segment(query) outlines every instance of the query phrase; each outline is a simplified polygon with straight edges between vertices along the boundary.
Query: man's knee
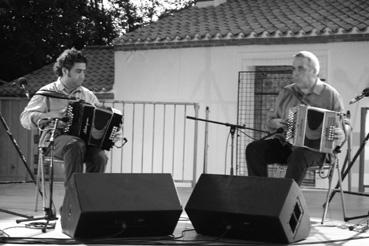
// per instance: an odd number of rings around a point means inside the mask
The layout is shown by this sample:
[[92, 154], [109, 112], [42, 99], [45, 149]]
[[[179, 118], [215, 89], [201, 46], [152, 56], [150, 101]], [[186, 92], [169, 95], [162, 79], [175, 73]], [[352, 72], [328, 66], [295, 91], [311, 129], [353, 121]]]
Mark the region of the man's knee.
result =
[[256, 152], [259, 148], [259, 143], [258, 141], [254, 141], [254, 142], [249, 143], [246, 148], [246, 156], [252, 155], [256, 153]]
[[106, 165], [106, 164], [108, 160], [108, 158], [104, 151], [101, 151], [97, 153], [96, 157], [99, 161], [100, 164], [105, 165]]
[[308, 158], [306, 158], [306, 155], [308, 155], [307, 150], [302, 148], [295, 148], [291, 153], [288, 159], [288, 163], [289, 163], [295, 166], [304, 167], [308, 166]]
[[92, 153], [90, 149], [89, 152], [86, 162], [86, 172], [104, 172], [108, 159], [108, 158], [104, 151], [100, 150], [96, 150], [93, 152]]
[[103, 166], [103, 167], [107, 164], [108, 160], [108, 157], [103, 150], [95, 148], [89, 148], [87, 152], [86, 161], [87, 162], [94, 166]]
[[71, 151], [75, 153], [81, 153], [79, 154], [84, 155], [85, 152], [86, 154], [86, 143], [81, 139], [79, 139], [75, 138], [75, 139], [67, 144], [64, 149], [66, 151], [64, 152]]

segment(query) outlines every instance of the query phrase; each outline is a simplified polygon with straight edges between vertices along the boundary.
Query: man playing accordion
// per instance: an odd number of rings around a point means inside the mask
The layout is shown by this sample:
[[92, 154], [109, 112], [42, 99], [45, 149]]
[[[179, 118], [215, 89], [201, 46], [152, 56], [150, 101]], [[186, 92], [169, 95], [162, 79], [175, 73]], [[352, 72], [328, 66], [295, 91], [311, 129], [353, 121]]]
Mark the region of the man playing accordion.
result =
[[[68, 98], [76, 98], [82, 100], [87, 103], [97, 106], [101, 105], [99, 101], [92, 91], [82, 86], [85, 76], [87, 61], [86, 57], [78, 50], [73, 48], [65, 50], [58, 58], [54, 66], [54, 71], [58, 77], [56, 81], [42, 87], [31, 99], [20, 116], [20, 120], [23, 127], [27, 129], [35, 129], [42, 125], [45, 125], [53, 119], [60, 119], [64, 118], [66, 114], [66, 109], [70, 101]], [[66, 188], [73, 173], [83, 171], [84, 162], [86, 166], [86, 172], [104, 172], [108, 158], [103, 149], [92, 146], [88, 146], [80, 137], [63, 134], [63, 130], [66, 126], [65, 122], [59, 120], [55, 134], [54, 144], [55, 148], [54, 155], [58, 158], [64, 160], [65, 168], [65, 180], [64, 184]], [[54, 97], [45, 95], [45, 92], [58, 95], [65, 95], [65, 97]]]
[[[319, 166], [323, 164], [326, 154], [303, 147], [297, 147], [292, 145], [286, 141], [285, 135], [287, 128], [288, 117], [291, 109], [301, 104], [343, 113], [344, 109], [341, 97], [337, 91], [330, 85], [320, 80], [318, 76], [319, 75], [320, 65], [318, 59], [313, 53], [306, 51], [300, 51], [294, 56], [293, 63], [293, 71], [292, 75], [293, 83], [285, 87], [280, 91], [276, 101], [274, 110], [270, 114], [267, 124], [267, 126], [271, 132], [281, 132], [283, 128], [283, 133], [274, 135], [273, 138], [254, 141], [247, 146], [246, 151], [246, 157], [248, 172], [248, 176], [267, 176], [267, 168], [268, 164], [278, 163], [282, 165], [287, 165], [286, 178], [293, 178], [300, 186], [304, 178], [308, 167], [313, 166]], [[339, 125], [333, 129], [334, 141], [339, 145], [343, 143], [350, 128], [349, 122], [345, 118], [343, 126]]]

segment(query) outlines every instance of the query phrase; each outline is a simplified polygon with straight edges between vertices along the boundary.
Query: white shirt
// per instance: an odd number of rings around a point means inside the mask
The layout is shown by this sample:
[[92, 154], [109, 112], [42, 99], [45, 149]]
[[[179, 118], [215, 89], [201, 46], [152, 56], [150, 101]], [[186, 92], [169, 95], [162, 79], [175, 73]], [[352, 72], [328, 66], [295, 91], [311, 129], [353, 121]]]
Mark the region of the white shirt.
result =
[[[37, 128], [37, 123], [43, 113], [54, 111], [59, 111], [66, 108], [71, 100], [66, 99], [62, 99], [49, 97], [42, 95], [34, 95], [29, 102], [20, 116], [20, 121], [23, 127], [30, 130]], [[74, 97], [82, 100], [93, 105], [99, 104], [99, 101], [94, 93], [88, 89], [82, 86], [78, 87], [70, 93], [67, 92], [63, 84], [61, 82], [59, 77], [58, 80], [42, 87], [38, 92], [44, 91], [60, 93], [65, 95], [68, 97]]]

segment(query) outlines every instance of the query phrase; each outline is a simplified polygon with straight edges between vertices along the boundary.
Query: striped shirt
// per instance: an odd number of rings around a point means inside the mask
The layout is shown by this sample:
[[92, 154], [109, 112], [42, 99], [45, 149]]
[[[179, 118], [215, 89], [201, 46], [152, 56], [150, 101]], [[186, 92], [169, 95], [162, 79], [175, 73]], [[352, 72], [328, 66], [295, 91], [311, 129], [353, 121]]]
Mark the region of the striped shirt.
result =
[[59, 77], [58, 80], [42, 87], [31, 99], [20, 116], [20, 121], [23, 127], [30, 130], [37, 128], [37, 123], [43, 113], [54, 111], [59, 111], [66, 108], [71, 100], [49, 97], [42, 95], [37, 95], [37, 93], [43, 91], [60, 93], [68, 97], [72, 97], [83, 100], [88, 103], [94, 105], [99, 104], [99, 101], [94, 93], [88, 89], [82, 86], [78, 87], [70, 93], [67, 93], [66, 89], [61, 82]]

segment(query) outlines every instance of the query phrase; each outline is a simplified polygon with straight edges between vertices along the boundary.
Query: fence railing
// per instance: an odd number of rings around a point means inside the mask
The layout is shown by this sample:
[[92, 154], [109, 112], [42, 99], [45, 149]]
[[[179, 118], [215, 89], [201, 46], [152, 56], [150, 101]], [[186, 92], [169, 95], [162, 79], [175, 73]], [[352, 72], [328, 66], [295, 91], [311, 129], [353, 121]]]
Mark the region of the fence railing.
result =
[[[186, 116], [189, 115], [198, 117], [199, 105], [195, 103], [181, 102], [157, 102], [133, 101], [101, 100], [105, 105], [113, 107], [119, 110], [123, 113], [124, 120], [123, 129], [123, 137], [127, 138], [128, 142], [121, 148], [113, 148], [108, 152], [109, 160], [106, 172], [115, 173], [171, 173], [176, 183], [182, 183], [194, 186], [196, 179], [196, 170], [198, 149], [198, 125], [197, 121], [186, 120]], [[18, 140], [22, 149], [30, 166], [38, 159], [33, 156], [38, 153], [34, 141], [33, 135], [38, 133], [25, 130], [20, 124], [19, 119], [19, 115], [27, 103], [28, 100], [16, 98], [0, 98], [1, 110], [16, 139]], [[0, 169], [0, 176], [5, 180], [19, 180], [26, 179], [27, 175], [18, 157], [10, 143], [5, 133], [4, 129], [1, 129], [1, 138], [3, 142], [0, 149], [0, 155], [7, 165], [3, 165]], [[60, 173], [60, 177], [63, 178], [63, 173]]]
[[103, 102], [105, 106], [110, 106], [119, 110], [123, 113], [123, 124], [122, 135], [129, 141], [121, 148], [111, 148], [109, 155], [109, 160], [106, 172], [117, 173], [171, 173], [176, 183], [186, 183], [193, 186], [196, 181], [197, 141], [198, 141], [198, 122], [185, 120], [187, 115], [193, 115], [198, 116], [198, 104], [194, 103], [180, 102], [157, 102], [135, 101], [127, 101], [105, 100]]

